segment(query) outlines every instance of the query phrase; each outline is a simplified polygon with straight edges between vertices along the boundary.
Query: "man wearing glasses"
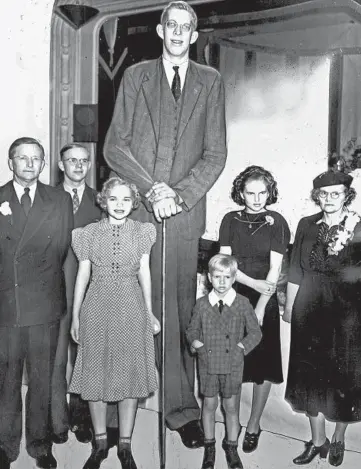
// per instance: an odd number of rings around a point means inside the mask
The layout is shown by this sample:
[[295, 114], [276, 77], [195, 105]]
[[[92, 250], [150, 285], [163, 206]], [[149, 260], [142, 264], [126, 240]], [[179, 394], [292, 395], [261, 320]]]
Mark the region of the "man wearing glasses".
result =
[[60, 320], [66, 310], [66, 302], [63, 265], [70, 244], [73, 221], [71, 200], [68, 194], [56, 188], [40, 183], [39, 176], [45, 165], [44, 150], [41, 144], [33, 138], [24, 137], [16, 140], [10, 145], [8, 163], [14, 179], [0, 188], [0, 465], [1, 469], [9, 469], [11, 462], [18, 458], [22, 430], [22, 401], [21, 392], [24, 361], [28, 372], [28, 384], [25, 422], [27, 451], [36, 461], [37, 468], [56, 468], [57, 462], [52, 454], [52, 442], [49, 437], [50, 419], [51, 386], [52, 374], [57, 345]]
[[[198, 247], [198, 242], [205, 229], [206, 203], [206, 194], [213, 185], [224, 167], [226, 155], [224, 89], [220, 74], [212, 68], [198, 64], [189, 59], [189, 46], [197, 41], [197, 17], [192, 7], [182, 0], [169, 3], [163, 11], [157, 33], [163, 41], [163, 55], [159, 59], [143, 62], [128, 68], [125, 72], [120, 86], [112, 120], [104, 147], [105, 158], [109, 165], [117, 174], [136, 183], [143, 197], [144, 204], [133, 214], [140, 221], [153, 221], [157, 226], [157, 242], [153, 248], [151, 260], [154, 314], [160, 317], [161, 283], [161, 231], [159, 222], [166, 218], [166, 241], [167, 245], [166, 264], [166, 299], [165, 390], [166, 420], [169, 428], [178, 431], [184, 444], [191, 448], [203, 446], [203, 434], [199, 422], [200, 411], [194, 396], [194, 375], [193, 360], [186, 345], [185, 330], [190, 320], [192, 308], [195, 302]], [[152, 177], [153, 184], [142, 177], [142, 173], [130, 164], [133, 158]]]
[[[91, 427], [91, 422], [88, 403], [82, 400], [79, 395], [70, 394], [69, 407], [66, 399], [67, 389], [66, 371], [68, 359], [69, 333], [72, 315], [73, 296], [78, 266], [77, 258], [70, 247], [64, 266], [67, 303], [67, 313], [63, 318], [61, 322], [53, 376], [52, 399], [52, 434], [53, 442], [59, 444], [67, 442], [69, 428], [73, 431], [78, 441], [85, 443], [90, 442], [92, 438]], [[60, 151], [59, 169], [63, 172], [64, 179], [60, 187], [71, 195], [73, 206], [74, 228], [83, 227], [101, 219], [101, 210], [96, 201], [96, 191], [89, 187], [85, 181], [91, 166], [89, 151], [83, 146], [77, 143], [72, 143], [64, 146]], [[72, 366], [75, 362], [77, 346], [71, 342], [70, 349], [70, 357]]]

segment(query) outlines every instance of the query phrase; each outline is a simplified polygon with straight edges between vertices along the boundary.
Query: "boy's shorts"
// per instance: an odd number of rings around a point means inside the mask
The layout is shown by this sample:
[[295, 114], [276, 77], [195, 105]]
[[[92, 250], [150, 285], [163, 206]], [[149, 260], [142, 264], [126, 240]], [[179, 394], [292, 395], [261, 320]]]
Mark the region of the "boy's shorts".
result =
[[229, 398], [233, 395], [240, 394], [242, 385], [242, 374], [238, 371], [237, 373], [233, 372], [228, 374], [217, 374], [199, 373], [200, 377], [200, 393], [205, 397], [213, 397], [219, 394], [224, 398]]

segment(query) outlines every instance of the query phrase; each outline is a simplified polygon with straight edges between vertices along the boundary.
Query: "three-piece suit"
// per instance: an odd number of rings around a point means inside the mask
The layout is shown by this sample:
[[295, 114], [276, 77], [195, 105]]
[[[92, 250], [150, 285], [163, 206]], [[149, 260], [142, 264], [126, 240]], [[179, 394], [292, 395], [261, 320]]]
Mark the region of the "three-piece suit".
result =
[[[157, 229], [157, 241], [152, 251], [151, 260], [153, 313], [160, 318], [161, 284], [161, 225], [156, 222], [153, 214], [144, 198], [145, 193], [151, 188], [152, 184], [135, 165], [128, 163], [133, 158], [149, 174], [152, 180], [168, 184], [182, 199], [182, 212], [166, 220], [166, 308], [165, 401], [167, 425], [172, 429], [176, 429], [199, 417], [199, 409], [194, 394], [194, 365], [186, 343], [185, 331], [190, 319], [192, 308], [195, 302], [198, 247], [199, 239], [205, 228], [206, 206], [206, 195], [222, 171], [226, 158], [226, 142], [224, 89], [220, 74], [213, 68], [198, 64], [190, 60], [181, 96], [178, 101], [174, 99], [165, 73], [161, 58], [133, 65], [125, 71], [118, 94], [112, 121], [104, 146], [104, 156], [109, 166], [119, 175], [137, 184], [144, 202], [131, 216], [143, 222], [153, 222]], [[160, 338], [157, 337], [158, 360]]]
[[8, 201], [11, 211], [9, 215], [0, 214], [0, 445], [12, 462], [18, 456], [22, 430], [22, 406], [21, 391], [24, 361], [28, 371], [28, 389], [26, 397], [26, 442], [28, 453], [35, 458], [49, 451], [52, 443], [49, 437], [50, 417], [51, 380], [58, 337], [59, 323], [66, 309], [65, 284], [63, 270], [63, 264], [70, 244], [73, 225], [72, 205], [70, 196], [57, 188], [50, 187], [38, 181], [33, 203], [27, 217], [17, 197], [12, 180], [0, 188], [0, 204]]

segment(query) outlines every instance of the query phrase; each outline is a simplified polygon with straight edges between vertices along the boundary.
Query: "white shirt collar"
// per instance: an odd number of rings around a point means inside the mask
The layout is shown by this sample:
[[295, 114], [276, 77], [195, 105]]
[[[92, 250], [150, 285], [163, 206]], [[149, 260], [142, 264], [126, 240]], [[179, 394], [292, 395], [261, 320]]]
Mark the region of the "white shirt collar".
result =
[[180, 76], [181, 84], [181, 90], [183, 90], [183, 88], [189, 63], [189, 59], [186, 59], [182, 64], [178, 65], [171, 62], [167, 59], [164, 57], [162, 57], [162, 60], [164, 68], [170, 88], [171, 88], [175, 72], [173, 68], [175, 66], [179, 66], [179, 70], [178, 71]]
[[211, 306], [215, 306], [219, 301], [220, 300], [222, 300], [224, 304], [226, 304], [230, 307], [234, 301], [236, 297], [236, 292], [232, 287], [223, 298], [219, 298], [213, 288], [211, 292], [210, 292], [208, 296]]
[[[85, 181], [82, 185], [76, 188], [77, 189], [77, 193], [79, 198], [79, 202], [81, 202], [85, 189]], [[65, 180], [63, 183], [64, 190], [70, 194], [72, 198], [74, 195], [73, 188], [74, 190], [74, 188], [65, 183]]]
[[[24, 193], [24, 187], [14, 180], [13, 181], [13, 186], [16, 193], [18, 199], [21, 204], [21, 198]], [[36, 182], [30, 186], [28, 186], [29, 188], [29, 194], [31, 201], [32, 205], [33, 204], [37, 187], [37, 182]]]

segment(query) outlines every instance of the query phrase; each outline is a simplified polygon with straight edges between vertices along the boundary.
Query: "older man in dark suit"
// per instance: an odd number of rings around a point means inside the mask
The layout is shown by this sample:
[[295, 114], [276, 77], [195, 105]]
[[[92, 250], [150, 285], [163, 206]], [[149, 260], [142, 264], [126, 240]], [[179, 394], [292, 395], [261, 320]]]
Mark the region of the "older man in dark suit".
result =
[[[64, 264], [67, 304], [67, 313], [62, 319], [60, 327], [59, 338], [53, 374], [52, 403], [52, 436], [54, 443], [65, 443], [68, 438], [68, 428], [73, 431], [79, 442], [86, 443], [92, 440], [91, 421], [88, 403], [82, 400], [79, 395], [70, 394], [69, 406], [66, 399], [67, 389], [66, 371], [68, 360], [68, 353], [73, 300], [75, 284], [78, 267], [78, 261], [71, 247]], [[60, 186], [65, 191], [69, 193], [72, 198], [74, 219], [74, 228], [83, 227], [101, 219], [101, 210], [96, 201], [96, 191], [88, 186], [85, 181], [91, 166], [90, 156], [87, 148], [78, 143], [71, 143], [64, 146], [60, 151], [59, 169], [63, 172], [64, 179]], [[71, 342], [70, 349], [70, 357], [71, 365], [74, 365], [77, 347]]]
[[[193, 9], [185, 2], [176, 1], [169, 4], [163, 11], [157, 32], [163, 41], [163, 54], [161, 58], [136, 64], [126, 70], [119, 90], [112, 121], [104, 147], [104, 155], [109, 165], [115, 172], [137, 184], [143, 197], [144, 204], [133, 215], [141, 221], [159, 221], [167, 217], [166, 288], [166, 366], [165, 389], [166, 420], [169, 428], [178, 431], [184, 444], [189, 447], [202, 446], [202, 432], [199, 422], [199, 408], [194, 395], [194, 373], [193, 362], [186, 345], [185, 332], [195, 300], [198, 247], [198, 242], [205, 229], [206, 203], [206, 194], [215, 182], [224, 167], [226, 156], [224, 89], [220, 75], [215, 69], [189, 61], [189, 46], [197, 40], [197, 17]], [[161, 242], [161, 231], [158, 223], [157, 242], [152, 251], [151, 265], [152, 273], [154, 314], [160, 316]], [[142, 176], [142, 171], [130, 162], [133, 158], [151, 177], [155, 185]]]
[[66, 309], [66, 304], [63, 265], [70, 243], [73, 220], [70, 194], [41, 183], [38, 178], [45, 164], [43, 147], [36, 139], [24, 137], [13, 142], [9, 149], [9, 166], [13, 173], [13, 179], [0, 188], [0, 375], [0, 469], [7, 469], [18, 456], [22, 431], [22, 407], [21, 390], [24, 361], [26, 363], [29, 379], [26, 400], [26, 445], [28, 453], [36, 459], [37, 466], [44, 469], [57, 467], [57, 463], [51, 452], [52, 442], [49, 435], [50, 415], [51, 379], [57, 344], [60, 320]]

